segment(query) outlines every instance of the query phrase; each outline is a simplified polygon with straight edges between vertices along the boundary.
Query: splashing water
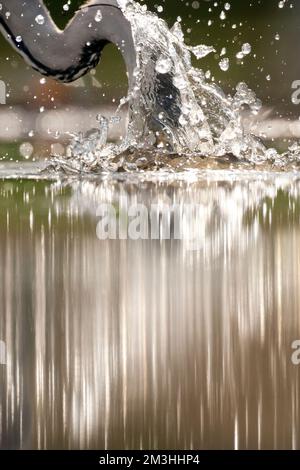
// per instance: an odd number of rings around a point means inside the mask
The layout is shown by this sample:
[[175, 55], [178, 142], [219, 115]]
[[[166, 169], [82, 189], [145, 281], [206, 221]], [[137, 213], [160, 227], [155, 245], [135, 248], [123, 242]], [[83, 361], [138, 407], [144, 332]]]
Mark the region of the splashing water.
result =
[[129, 119], [127, 133], [121, 144], [112, 144], [107, 142], [108, 130], [110, 122], [104, 117], [98, 117], [100, 128], [85, 135], [76, 135], [69, 146], [65, 157], [54, 157], [54, 163], [62, 166], [65, 170], [95, 172], [102, 170], [115, 171], [119, 169], [134, 170], [145, 166], [154, 152], [156, 166], [165, 166], [167, 156], [178, 155], [186, 159], [204, 156], [212, 159], [232, 156], [235, 160], [257, 165], [267, 163], [282, 168], [289, 162], [297, 166], [299, 150], [297, 143], [288, 154], [279, 155], [275, 149], [267, 149], [261, 141], [244, 128], [242, 120], [242, 110], [248, 107], [253, 114], [257, 114], [262, 104], [244, 82], [237, 84], [235, 96], [226, 95], [215, 83], [207, 80], [203, 71], [192, 66], [192, 55], [199, 59], [214, 51], [212, 46], [200, 45], [192, 48], [185, 44], [180, 22], [176, 22], [170, 31], [165, 21], [155, 14], [147, 11], [147, 8], [131, 0], [118, 0], [125, 15], [131, 24], [137, 56], [137, 66], [135, 72], [135, 83], [128, 92], [128, 96], [121, 101], [118, 111], [126, 104], [129, 109]]

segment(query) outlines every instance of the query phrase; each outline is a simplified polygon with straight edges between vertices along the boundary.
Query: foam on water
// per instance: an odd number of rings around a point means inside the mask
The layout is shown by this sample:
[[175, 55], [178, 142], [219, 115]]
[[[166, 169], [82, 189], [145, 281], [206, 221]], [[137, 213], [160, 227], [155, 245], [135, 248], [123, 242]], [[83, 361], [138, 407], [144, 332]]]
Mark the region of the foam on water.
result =
[[54, 164], [76, 172], [105, 170], [114, 171], [121, 169], [129, 171], [147, 167], [150, 159], [157, 167], [169, 165], [170, 161], [168, 157], [176, 155], [186, 159], [206, 156], [210, 159], [230, 158], [253, 165], [267, 165], [279, 168], [299, 168], [299, 148], [296, 143], [287, 154], [279, 155], [275, 149], [267, 149], [262, 142], [243, 127], [242, 112], [247, 107], [254, 115], [261, 109], [261, 103], [244, 82], [238, 84], [234, 96], [225, 95], [221, 88], [206, 78], [202, 70], [191, 65], [193, 53], [198, 59], [214, 51], [212, 46], [200, 45], [193, 48], [185, 44], [180, 22], [176, 22], [170, 30], [166, 23], [155, 14], [147, 11], [146, 7], [131, 0], [118, 0], [132, 28], [137, 56], [137, 65], [134, 82], [129, 90], [127, 98], [121, 101], [120, 107], [127, 105], [129, 109], [129, 115], [127, 135], [120, 144], [107, 143], [109, 121], [103, 117], [99, 117], [99, 127], [86, 135], [76, 135], [68, 147], [66, 156], [54, 159]]

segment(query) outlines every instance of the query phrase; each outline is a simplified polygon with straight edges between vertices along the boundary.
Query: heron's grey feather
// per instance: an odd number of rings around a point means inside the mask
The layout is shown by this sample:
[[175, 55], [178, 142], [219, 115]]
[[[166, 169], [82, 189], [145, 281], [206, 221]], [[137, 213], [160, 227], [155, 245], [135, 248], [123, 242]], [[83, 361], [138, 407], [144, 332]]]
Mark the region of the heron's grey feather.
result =
[[[130, 83], [133, 79], [133, 74], [136, 63], [135, 51], [130, 22], [129, 23], [118, 6], [117, 0], [93, 0], [85, 4], [76, 14], [63, 31], [56, 26], [42, 0], [3, 0], [0, 15], [0, 28], [8, 40], [12, 44], [31, 66], [43, 74], [64, 82], [70, 82], [80, 77], [96, 66], [100, 58], [103, 47], [109, 43], [115, 43], [120, 49], [126, 63]], [[97, 8], [101, 10], [102, 19], [99, 23], [95, 19]], [[43, 18], [43, 21], [38, 21], [37, 18]]]

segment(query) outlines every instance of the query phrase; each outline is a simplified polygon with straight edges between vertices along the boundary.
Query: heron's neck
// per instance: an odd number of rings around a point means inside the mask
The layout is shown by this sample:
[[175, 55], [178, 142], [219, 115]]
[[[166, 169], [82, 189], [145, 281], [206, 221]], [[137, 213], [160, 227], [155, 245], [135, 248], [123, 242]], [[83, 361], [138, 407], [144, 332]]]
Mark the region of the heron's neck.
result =
[[133, 82], [133, 74], [136, 64], [136, 58], [131, 26], [119, 8], [117, 0], [94, 0], [84, 5], [76, 14], [64, 31], [57, 28], [43, 2], [39, 0], [2, 0], [2, 9], [0, 13], [0, 27], [9, 41], [23, 56], [32, 67], [44, 74], [63, 81], [72, 81], [83, 75], [90, 69], [97, 65], [103, 47], [108, 43], [116, 44], [122, 52], [127, 68], [130, 86]]

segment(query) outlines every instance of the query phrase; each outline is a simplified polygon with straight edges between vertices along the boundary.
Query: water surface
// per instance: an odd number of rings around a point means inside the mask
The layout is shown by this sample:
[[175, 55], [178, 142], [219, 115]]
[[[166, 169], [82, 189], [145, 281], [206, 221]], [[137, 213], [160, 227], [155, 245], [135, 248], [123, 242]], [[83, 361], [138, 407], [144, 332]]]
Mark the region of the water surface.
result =
[[[300, 448], [299, 367], [293, 365], [291, 343], [300, 337], [300, 182], [295, 174], [253, 172], [209, 171], [156, 177], [110, 176], [77, 179], [36, 178], [36, 167], [14, 167], [16, 179], [11, 178], [12, 168], [2, 166], [0, 188], [0, 316], [0, 339], [6, 343], [7, 364], [0, 366], [1, 448], [142, 448], [146, 449], [205, 448]], [[97, 222], [96, 210], [100, 203], [113, 203], [121, 215], [124, 195], [130, 203], [142, 203], [148, 208], [153, 200], [170, 208], [175, 203], [181, 207], [185, 233], [197, 233], [197, 247], [189, 240], [99, 240], [96, 235]], [[195, 220], [185, 219], [185, 208], [196, 203], [201, 210]]]

